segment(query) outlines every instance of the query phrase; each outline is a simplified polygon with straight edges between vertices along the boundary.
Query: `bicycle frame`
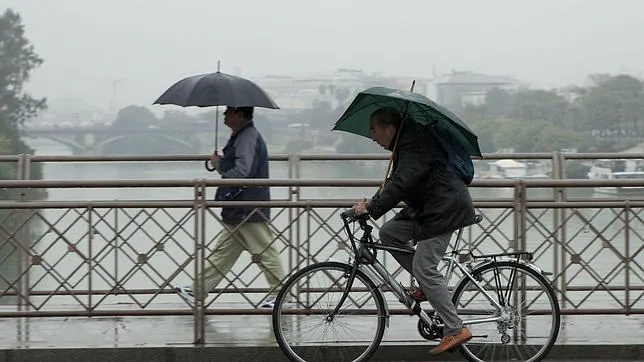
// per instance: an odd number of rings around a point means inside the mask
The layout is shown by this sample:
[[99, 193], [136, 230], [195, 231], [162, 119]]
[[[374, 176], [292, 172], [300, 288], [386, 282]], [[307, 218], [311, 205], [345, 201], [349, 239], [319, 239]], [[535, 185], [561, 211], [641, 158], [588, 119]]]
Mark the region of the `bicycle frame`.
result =
[[[377, 250], [410, 254], [415, 254], [415, 249], [389, 246], [375, 243], [371, 235], [373, 227], [367, 224], [366, 219], [359, 216], [355, 218], [364, 232], [357, 246], [347, 220], [351, 217], [343, 213], [342, 218], [351, 243], [355, 258], [345, 290], [337, 306], [327, 317], [330, 321], [339, 310], [346, 299], [353, 284], [358, 269], [362, 270], [367, 276], [375, 282], [380, 280], [386, 284], [402, 303], [421, 319], [428, 326], [433, 324], [439, 327], [444, 327], [443, 323], [434, 323], [428, 315], [397, 280], [386, 269], [377, 259]], [[456, 267], [475, 285], [499, 312], [503, 309], [500, 303], [494, 298], [476, 281], [472, 275], [457, 259], [454, 255], [458, 254], [458, 248], [463, 228], [458, 231], [456, 243], [449, 257], [443, 257], [442, 261], [448, 261], [447, 280], [448, 284]], [[492, 317], [466, 320], [462, 322], [468, 325], [488, 323], [497, 321], [501, 317]], [[492, 255], [483, 255], [479, 257], [473, 257], [473, 259], [483, 259], [488, 257], [509, 256], [519, 256], [526, 253], [504, 253]], [[376, 284], [382, 286], [382, 282]]]

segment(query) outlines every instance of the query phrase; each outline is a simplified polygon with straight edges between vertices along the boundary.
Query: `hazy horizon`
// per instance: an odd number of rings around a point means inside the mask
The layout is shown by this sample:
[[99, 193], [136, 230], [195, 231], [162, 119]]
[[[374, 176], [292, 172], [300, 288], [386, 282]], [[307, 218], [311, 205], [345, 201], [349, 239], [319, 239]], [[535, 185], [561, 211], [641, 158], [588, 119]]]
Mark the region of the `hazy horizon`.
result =
[[398, 5], [380, 0], [343, 2], [335, 0], [315, 3], [291, 0], [272, 1], [211, 2], [202, 0], [188, 0], [183, 2], [128, 0], [99, 1], [59, 0], [54, 7], [45, 7], [40, 0], [0, 0], [0, 5], [19, 11], [26, 27], [26, 35], [45, 62], [33, 74], [27, 89], [38, 97], [79, 100], [106, 109], [112, 97], [113, 82], [118, 81], [118, 108], [129, 104], [150, 105], [160, 93], [177, 80], [189, 75], [216, 71], [217, 60], [221, 60], [222, 71], [250, 78], [271, 74], [287, 75], [329, 73], [341, 67], [402, 76], [431, 78], [434, 70], [440, 74], [454, 70], [465, 70], [493, 75], [509, 75], [536, 87], [558, 87], [581, 83], [592, 73], [627, 73], [640, 78], [644, 75], [644, 47], [637, 46], [633, 40], [644, 28], [642, 17], [644, 6], [632, 0], [619, 1], [620, 7], [599, 0], [527, 1], [494, 0], [485, 2], [466, 0], [445, 2], [407, 1]]

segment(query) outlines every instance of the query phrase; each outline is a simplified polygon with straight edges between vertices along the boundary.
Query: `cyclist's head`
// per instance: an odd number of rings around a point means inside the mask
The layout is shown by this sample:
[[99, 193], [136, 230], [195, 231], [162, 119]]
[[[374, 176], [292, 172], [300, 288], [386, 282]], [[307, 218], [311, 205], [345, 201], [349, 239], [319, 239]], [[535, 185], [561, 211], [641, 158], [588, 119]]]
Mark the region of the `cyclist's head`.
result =
[[402, 120], [400, 113], [394, 109], [389, 107], [382, 107], [373, 112], [370, 118], [370, 126], [371, 138], [382, 147], [386, 149], [390, 149], [397, 131], [401, 124]]

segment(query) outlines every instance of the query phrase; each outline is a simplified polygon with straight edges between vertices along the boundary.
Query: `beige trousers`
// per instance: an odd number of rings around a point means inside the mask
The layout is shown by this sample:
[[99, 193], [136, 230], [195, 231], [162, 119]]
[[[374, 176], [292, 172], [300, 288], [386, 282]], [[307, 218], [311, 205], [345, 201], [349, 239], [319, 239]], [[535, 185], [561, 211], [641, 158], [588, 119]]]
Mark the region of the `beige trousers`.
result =
[[[236, 225], [231, 227], [232, 233], [227, 230], [223, 231], [215, 246], [214, 250], [204, 263], [204, 288], [206, 295], [220, 283], [231, 269], [244, 250], [252, 254], [254, 259], [259, 258], [258, 265], [264, 274], [271, 290], [267, 300], [274, 299], [279, 291], [280, 284], [284, 278], [284, 269], [278, 253], [274, 245], [270, 245], [273, 238], [273, 233], [266, 222], [246, 222], [235, 229]], [[193, 290], [197, 296], [198, 291], [196, 287]]]

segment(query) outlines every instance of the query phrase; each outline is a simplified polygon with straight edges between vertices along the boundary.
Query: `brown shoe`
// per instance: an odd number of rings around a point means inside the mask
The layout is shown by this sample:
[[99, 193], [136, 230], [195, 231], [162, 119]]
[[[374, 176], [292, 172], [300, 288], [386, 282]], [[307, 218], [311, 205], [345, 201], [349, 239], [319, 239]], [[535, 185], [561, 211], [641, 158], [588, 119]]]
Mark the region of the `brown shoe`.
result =
[[472, 334], [468, 327], [464, 326], [458, 334], [450, 336], [445, 336], [441, 341], [438, 346], [430, 350], [430, 355], [437, 355], [457, 347], [467, 342], [472, 339]]
[[427, 301], [427, 299], [423, 292], [420, 288], [416, 287], [412, 287], [409, 291], [411, 296], [416, 302], [420, 303], [422, 302]]

